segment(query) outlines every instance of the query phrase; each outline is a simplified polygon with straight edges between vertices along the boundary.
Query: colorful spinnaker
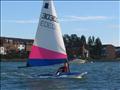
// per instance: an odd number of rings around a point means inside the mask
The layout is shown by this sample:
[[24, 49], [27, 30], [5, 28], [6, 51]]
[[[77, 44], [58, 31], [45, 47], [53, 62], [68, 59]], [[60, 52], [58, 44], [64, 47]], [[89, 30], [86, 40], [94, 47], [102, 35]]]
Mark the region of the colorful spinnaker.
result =
[[30, 53], [28, 62], [27, 63], [28, 66], [43, 66], [57, 64], [67, 62], [67, 56], [63, 40], [61, 31], [57, 16], [53, 1], [51, 0], [45, 0], [43, 3], [43, 4], [40, 17], [38, 26], [36, 36]]

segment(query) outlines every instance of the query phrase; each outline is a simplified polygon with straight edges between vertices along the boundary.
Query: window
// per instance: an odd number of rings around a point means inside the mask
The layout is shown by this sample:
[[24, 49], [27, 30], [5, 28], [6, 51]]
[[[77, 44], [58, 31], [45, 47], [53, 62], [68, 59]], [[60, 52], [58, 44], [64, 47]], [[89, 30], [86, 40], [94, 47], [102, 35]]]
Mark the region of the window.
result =
[[46, 2], [44, 8], [48, 9], [49, 4], [47, 3]]

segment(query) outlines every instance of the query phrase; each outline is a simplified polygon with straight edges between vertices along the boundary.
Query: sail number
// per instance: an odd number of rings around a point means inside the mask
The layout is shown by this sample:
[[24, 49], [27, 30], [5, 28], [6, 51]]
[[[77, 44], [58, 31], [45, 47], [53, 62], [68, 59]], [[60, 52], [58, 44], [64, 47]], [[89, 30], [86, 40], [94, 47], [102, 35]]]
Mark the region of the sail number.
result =
[[54, 29], [54, 25], [52, 23], [42, 20], [41, 19], [40, 26], [42, 26], [50, 29]]
[[[42, 26], [50, 29], [54, 29], [54, 24], [52, 22], [48, 22], [51, 21], [58, 23], [56, 22], [58, 22], [56, 17], [52, 15], [44, 13], [42, 13], [41, 17], [40, 26]], [[50, 21], [47, 21], [48, 20]]]
[[40, 18], [45, 19], [51, 21], [58, 22], [56, 17], [52, 15], [44, 13], [42, 13], [42, 17]]

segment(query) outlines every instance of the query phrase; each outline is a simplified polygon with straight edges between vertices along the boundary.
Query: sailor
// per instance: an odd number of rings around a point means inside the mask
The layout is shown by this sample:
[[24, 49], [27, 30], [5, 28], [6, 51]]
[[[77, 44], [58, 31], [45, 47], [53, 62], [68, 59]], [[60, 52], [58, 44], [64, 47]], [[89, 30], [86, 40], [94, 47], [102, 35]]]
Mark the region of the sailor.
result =
[[64, 63], [64, 66], [61, 67], [57, 70], [56, 75], [60, 75], [62, 73], [70, 72], [69, 71], [68, 63]]

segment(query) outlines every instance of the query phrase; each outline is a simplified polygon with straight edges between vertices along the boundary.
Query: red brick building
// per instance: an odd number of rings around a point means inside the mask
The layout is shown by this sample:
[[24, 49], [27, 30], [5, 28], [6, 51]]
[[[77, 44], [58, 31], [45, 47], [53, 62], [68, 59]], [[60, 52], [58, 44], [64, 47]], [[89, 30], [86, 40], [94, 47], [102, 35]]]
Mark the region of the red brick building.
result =
[[115, 59], [116, 57], [116, 51], [114, 46], [109, 44], [110, 45], [103, 45], [103, 49], [102, 54], [103, 58], [108, 59]]
[[16, 51], [23, 50], [24, 48], [24, 50], [29, 52], [31, 49], [32, 43], [33, 45], [33, 40], [31, 39], [26, 39], [14, 38], [4, 37], [0, 37], [1, 42], [0, 43], [0, 47], [1, 51], [0, 49], [1, 53], [0, 51], [1, 54], [7, 53], [6, 54], [10, 51]]

